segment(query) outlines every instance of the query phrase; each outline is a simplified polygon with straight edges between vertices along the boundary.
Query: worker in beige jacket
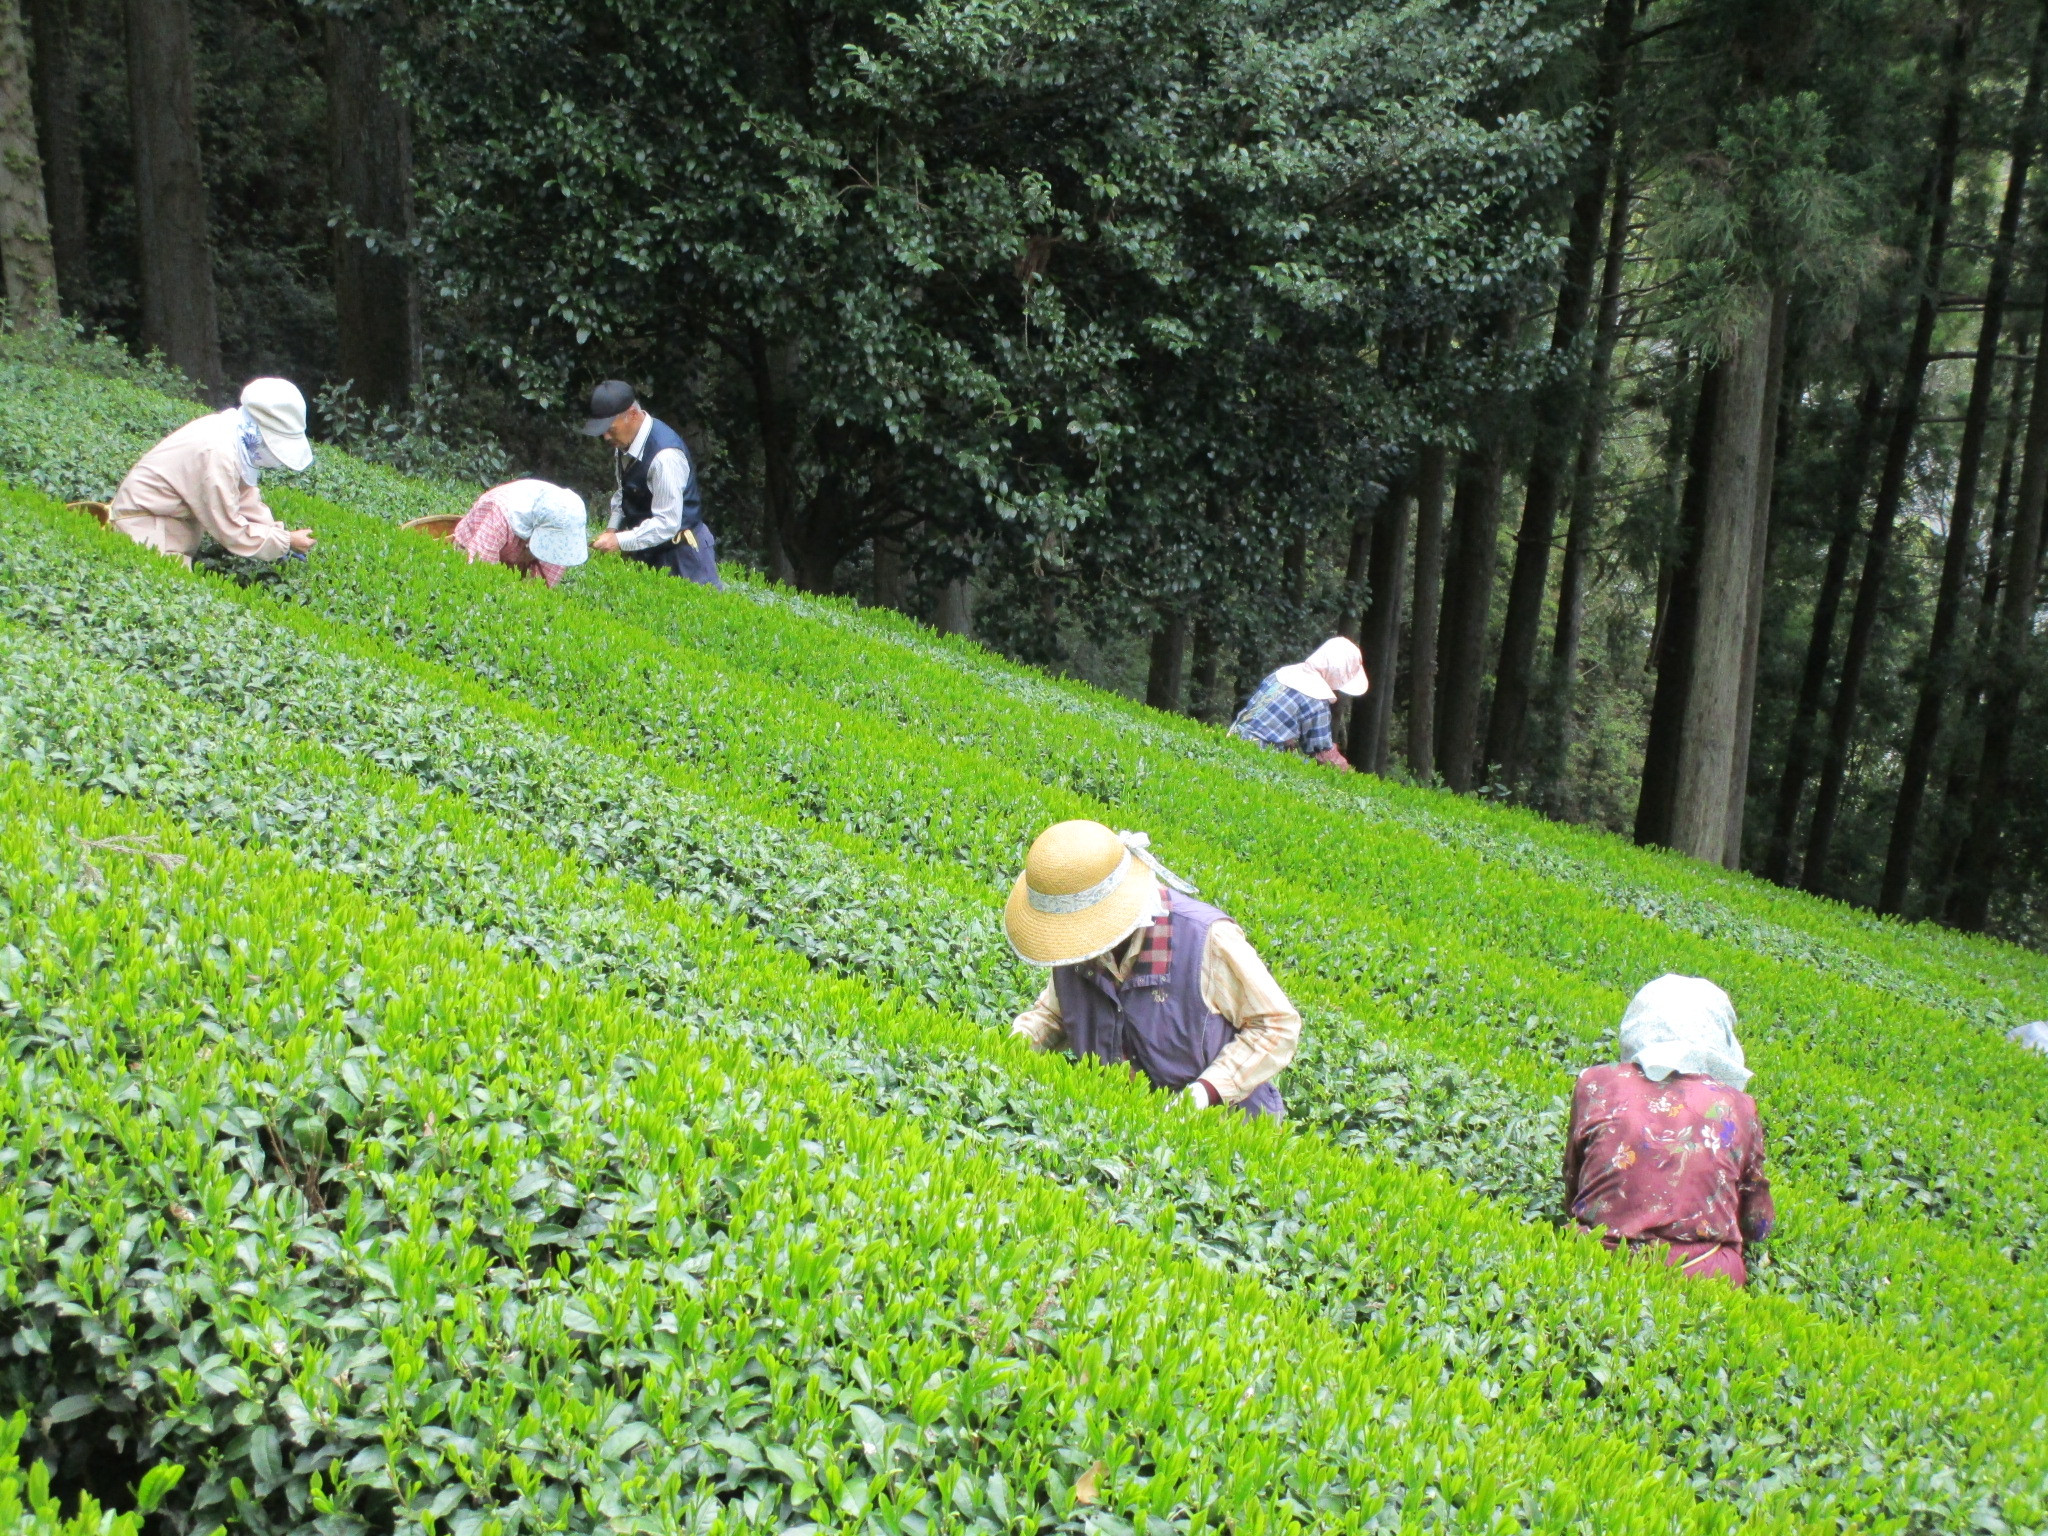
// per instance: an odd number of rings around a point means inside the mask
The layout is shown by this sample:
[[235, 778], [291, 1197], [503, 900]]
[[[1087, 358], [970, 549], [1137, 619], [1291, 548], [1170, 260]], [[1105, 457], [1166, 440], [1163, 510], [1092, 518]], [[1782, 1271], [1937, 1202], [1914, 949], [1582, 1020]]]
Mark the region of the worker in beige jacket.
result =
[[110, 523], [138, 543], [189, 563], [208, 535], [229, 554], [271, 561], [311, 549], [316, 541], [310, 529], [287, 529], [278, 523], [258, 492], [263, 468], [306, 469], [313, 457], [306, 435], [306, 403], [297, 387], [281, 378], [257, 378], [243, 389], [239, 406], [199, 418], [178, 429], [146, 452], [122, 481], [110, 506]]
[[1285, 1108], [1274, 1080], [1296, 1055], [1302, 1019], [1235, 922], [1158, 863], [1143, 833], [1116, 831], [1093, 821], [1067, 821], [1050, 827], [1033, 843], [1005, 910], [1005, 930], [1018, 957], [1052, 973], [1036, 1001], [1015, 1020], [1012, 1031], [1035, 1047], [1128, 1066], [1194, 1110], [1229, 1104], [1247, 1115], [1281, 1117]]

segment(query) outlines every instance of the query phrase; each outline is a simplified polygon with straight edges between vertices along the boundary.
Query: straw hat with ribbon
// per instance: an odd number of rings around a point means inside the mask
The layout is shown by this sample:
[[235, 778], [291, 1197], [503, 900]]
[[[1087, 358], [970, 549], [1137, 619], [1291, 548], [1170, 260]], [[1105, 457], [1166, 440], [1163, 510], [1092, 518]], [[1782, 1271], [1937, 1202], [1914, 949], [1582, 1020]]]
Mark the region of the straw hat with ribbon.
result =
[[1005, 927], [1014, 951], [1028, 963], [1047, 967], [1076, 964], [1108, 952], [1159, 914], [1159, 882], [1192, 896], [1197, 888], [1162, 867], [1149, 852], [1149, 837], [1141, 832], [1117, 832], [1095, 821], [1075, 820], [1055, 824], [1034, 840], [1005, 908]]

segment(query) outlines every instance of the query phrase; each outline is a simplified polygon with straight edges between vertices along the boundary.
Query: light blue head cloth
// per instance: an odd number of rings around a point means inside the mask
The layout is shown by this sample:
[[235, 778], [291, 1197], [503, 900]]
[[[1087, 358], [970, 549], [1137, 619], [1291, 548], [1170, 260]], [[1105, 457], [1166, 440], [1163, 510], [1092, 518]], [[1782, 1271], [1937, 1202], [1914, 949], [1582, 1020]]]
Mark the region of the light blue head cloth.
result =
[[570, 489], [542, 480], [530, 478], [510, 483], [496, 492], [511, 530], [525, 540], [535, 559], [562, 567], [578, 566], [588, 559], [588, 529], [584, 500]]
[[1674, 1074], [1703, 1075], [1741, 1091], [1752, 1077], [1735, 1033], [1736, 1016], [1732, 1002], [1721, 987], [1705, 979], [1668, 973], [1643, 986], [1632, 999], [1619, 1026], [1620, 1059], [1638, 1064], [1648, 1079], [1659, 1082]]

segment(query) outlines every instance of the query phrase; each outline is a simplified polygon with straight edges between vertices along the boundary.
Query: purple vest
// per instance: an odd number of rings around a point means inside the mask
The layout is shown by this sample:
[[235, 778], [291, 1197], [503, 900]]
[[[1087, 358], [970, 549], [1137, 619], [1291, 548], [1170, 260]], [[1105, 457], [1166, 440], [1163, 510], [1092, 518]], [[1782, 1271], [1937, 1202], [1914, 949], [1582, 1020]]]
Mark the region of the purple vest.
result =
[[[1179, 1091], [1198, 1079], [1237, 1032], [1230, 1023], [1208, 1007], [1201, 996], [1200, 977], [1209, 927], [1228, 916], [1213, 906], [1175, 891], [1170, 906], [1171, 957], [1166, 975], [1134, 975], [1120, 987], [1092, 962], [1053, 968], [1052, 979], [1060, 1006], [1069, 1052], [1108, 1063], [1127, 1062], [1161, 1090]], [[1284, 1105], [1273, 1081], [1261, 1085], [1239, 1106], [1246, 1114], [1284, 1116]]]

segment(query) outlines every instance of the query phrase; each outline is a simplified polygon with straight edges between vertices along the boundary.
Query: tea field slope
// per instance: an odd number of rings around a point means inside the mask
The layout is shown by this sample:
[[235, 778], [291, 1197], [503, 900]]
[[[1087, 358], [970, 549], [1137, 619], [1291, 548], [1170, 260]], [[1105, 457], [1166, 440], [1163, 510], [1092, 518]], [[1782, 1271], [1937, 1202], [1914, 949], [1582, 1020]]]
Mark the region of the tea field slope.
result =
[[[302, 643], [288, 665], [253, 667], [243, 658], [276, 649], [265, 624], [280, 620], [331, 648], [440, 678], [443, 669], [413, 660], [370, 631], [278, 608], [274, 596], [164, 579], [162, 563], [123, 552], [71, 513], [24, 508], [15, 531], [18, 558], [0, 566], [0, 590], [16, 599], [19, 618], [173, 686], [438, 775], [507, 816], [538, 812], [518, 797], [547, 792], [563, 803], [548, 813], [585, 838], [591, 804], [633, 808], [622, 831], [604, 834], [600, 857], [661, 882], [679, 859], [699, 859], [687, 806], [709, 785], [727, 806], [747, 800], [728, 777], [638, 752], [629, 734], [612, 735], [613, 752], [640, 757], [643, 779], [580, 763], [562, 745], [492, 746], [456, 769], [434, 765], [434, 737], [471, 738], [492, 715], [520, 714], [503, 693], [512, 671], [465, 649], [472, 670], [502, 685], [461, 691], [479, 705], [452, 733], [447, 708], [366, 680], [359, 666], [336, 671]], [[912, 862], [767, 797], [753, 797], [747, 815], [789, 829], [773, 848], [720, 849], [717, 866], [791, 946], [999, 1025], [1031, 983], [1004, 953], [987, 893], [944, 861]], [[1938, 1230], [1915, 1203], [1855, 1212], [1829, 1197], [1840, 1151], [1818, 1135], [1809, 1149], [1786, 1137], [1779, 1192], [1787, 1214], [1782, 1270], [1769, 1269], [1819, 1310], [1869, 1315], [1904, 1337], [1948, 1337], [1964, 1322], [1977, 1347], [2025, 1361], [2040, 1347], [2039, 1272], [2028, 1266], [2017, 1289], [2009, 1256]], [[1554, 1089], [1450, 1076], [1414, 1046], [1389, 1061], [1405, 1021], [1381, 1008], [1361, 1017], [1320, 1010], [1312, 1015], [1311, 1050], [1289, 1077], [1302, 1122], [1339, 1142], [1450, 1167], [1540, 1206], [1554, 1201], [1555, 1121], [1531, 1119], [1529, 1101]], [[454, 644], [415, 600], [432, 596], [474, 636], [546, 634], [554, 612], [549, 594], [455, 562], [421, 580], [416, 539], [360, 522], [347, 540], [351, 560], [325, 563], [319, 587], [332, 607], [347, 588], [370, 615], [405, 614], [389, 627], [440, 652]], [[1472, 998], [1426, 977], [1410, 978], [1454, 1029]], [[623, 643], [584, 633], [542, 654], [602, 658]], [[1794, 1078], [1784, 1093], [1788, 1120], [1817, 1086]], [[1292, 987], [1313, 1002], [1317, 978], [1283, 972]], [[566, 691], [580, 699], [605, 691], [597, 679]], [[1996, 1118], [1987, 1110], [1972, 1132], [1981, 1137]], [[853, 748], [840, 738], [842, 777]], [[2001, 1284], [1955, 1284], [1965, 1274]], [[1407, 1101], [1387, 1115], [1389, 1091]], [[274, 618], [235, 613], [237, 602]]]
[[[1885, 922], [1511, 813], [1301, 767], [880, 616], [742, 581], [723, 597], [600, 563], [550, 594], [393, 528], [458, 496], [322, 450], [312, 482], [275, 499], [322, 529], [316, 560], [250, 587], [176, 569], [30, 491], [0, 494], [0, 767], [10, 799], [0, 997], [15, 1083], [0, 1224], [11, 1253], [9, 1382], [49, 1451], [108, 1442], [205, 1470], [169, 1496], [175, 1518], [247, 1529], [538, 1528], [1200, 1529], [2047, 1530], [2048, 1269], [2040, 1251], [2048, 1074], [2000, 1035], [2048, 999], [2039, 956]], [[1002, 948], [995, 912], [1023, 845], [1045, 820], [1078, 813], [1136, 826], [1246, 922], [1309, 1017], [1286, 1130], [1169, 1113], [1124, 1080], [1024, 1052], [1001, 1028], [1032, 982]], [[1606, 1053], [1627, 990], [1663, 968], [1713, 975], [1736, 995], [1773, 1144], [1784, 1221], [1749, 1294], [1684, 1283], [1554, 1229], [1554, 1171], [1569, 1073]], [[136, 449], [194, 409], [120, 382], [0, 362], [0, 474], [60, 495], [104, 495]], [[917, 1257], [978, 1207], [1009, 1213], [947, 1265]], [[358, 1093], [388, 1059], [408, 1109]]]
[[[278, 734], [304, 722], [269, 715], [241, 686], [232, 714], [192, 707], [146, 675], [194, 644], [168, 599], [148, 615], [157, 667], [97, 667], [33, 637], [9, 634], [8, 751], [48, 775], [174, 805], [186, 816], [327, 863], [437, 921], [474, 929], [600, 987], [607, 977], [719, 1030], [768, 998], [795, 1022], [738, 1028], [750, 1046], [823, 1064], [872, 1103], [897, 1102], [1101, 1203], [1119, 1220], [1163, 1233], [1204, 1259], [1240, 1254], [1239, 1269], [1300, 1293], [1362, 1342], [1391, 1337], [1403, 1358], [1422, 1348], [1495, 1401], [1554, 1418], [1566, 1409], [1618, 1431], [1661, 1419], [1660, 1442], [1706, 1486], [1759, 1519], [1773, 1506], [1844, 1507], [1867, 1519], [1901, 1476], [1929, 1492], [1958, 1476], [1977, 1499], [2005, 1482], [1987, 1432], [1971, 1401], [2013, 1401], [2013, 1388], [1958, 1357], [1901, 1373], [1847, 1334], [1635, 1267], [1588, 1265], [1578, 1243], [1530, 1242], [1433, 1181], [1329, 1153], [1317, 1169], [1313, 1138], [1295, 1138], [1288, 1157], [1227, 1117], [1161, 1118], [1129, 1084], [1029, 1057], [994, 1033], [924, 1014], [890, 1036], [882, 1019], [837, 1043], [803, 1020], [860, 1018], [856, 992], [816, 998], [801, 965], [754, 973], [751, 1008], [707, 972], [735, 938], [542, 852], [505, 833], [533, 780], [519, 770], [517, 739], [398, 692], [365, 667], [336, 672], [300, 646], [292, 667], [316, 700], [346, 700], [364, 712], [352, 729], [333, 732], [362, 767]], [[93, 599], [102, 627], [113, 621], [122, 566], [171, 598], [211, 587], [117, 544], [104, 550]], [[440, 796], [423, 803], [372, 761], [380, 756], [455, 787], [475, 765], [495, 762], [500, 776], [478, 818]], [[1889, 1445], [1882, 1484], [1856, 1497], [1837, 1475], [1809, 1480], [1800, 1467], [1832, 1467], [1831, 1447], [1853, 1432]], [[984, 1061], [1043, 1086], [1021, 1092], [987, 1076], [963, 1094], [947, 1058]], [[535, 742], [548, 763], [604, 794], [590, 759], [562, 740]], [[204, 628], [249, 653], [230, 606], [203, 605]], [[1114, 1096], [1079, 1123], [1059, 1106], [1080, 1088]], [[1557, 1382], [1607, 1378], [1612, 1387], [1593, 1398], [1554, 1396]], [[730, 873], [754, 856], [728, 839], [713, 857]], [[1733, 1430], [1754, 1454], [1701, 1459]], [[1324, 1190], [1330, 1209], [1303, 1209], [1298, 1191]], [[689, 894], [714, 906], [730, 898], [714, 882]], [[1700, 1389], [1729, 1374], [1742, 1389], [1726, 1396]], [[715, 971], [738, 979], [749, 967], [719, 963]], [[623, 850], [614, 842], [596, 850], [616, 864]]]
[[1370, 1348], [1256, 1287], [1165, 1254], [1044, 1181], [1019, 1180], [981, 1153], [934, 1148], [910, 1120], [836, 1091], [809, 1067], [650, 1014], [618, 985], [562, 988], [558, 976], [267, 854], [190, 838], [171, 822], [35, 781], [17, 767], [3, 777], [14, 815], [1, 838], [15, 1058], [0, 1091], [23, 1184], [0, 1231], [14, 1274], [37, 1282], [7, 1301], [36, 1335], [0, 1372], [46, 1426], [108, 1420], [138, 1443], [204, 1470], [165, 1505], [202, 1527], [386, 1530], [394, 1523], [506, 1529], [784, 1529], [805, 1522], [1059, 1528], [1093, 1511], [1171, 1523], [1191, 1508], [1237, 1528], [1725, 1529], [1623, 1444], [1489, 1402], [1426, 1346]]

